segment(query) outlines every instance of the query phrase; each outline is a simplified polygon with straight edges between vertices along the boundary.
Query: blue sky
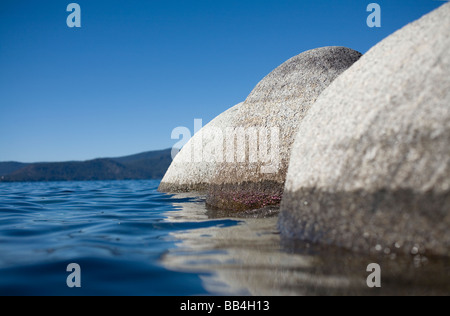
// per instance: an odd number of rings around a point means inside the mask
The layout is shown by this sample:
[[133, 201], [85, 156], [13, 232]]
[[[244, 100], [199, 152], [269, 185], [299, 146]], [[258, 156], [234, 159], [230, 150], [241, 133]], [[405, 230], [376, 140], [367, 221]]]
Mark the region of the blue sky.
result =
[[[186, 0], [182, 1], [162, 0], [139, 1], [135, 0], [44, 0], [40, 1], [0, 0], [0, 161], [21, 161], [25, 162], [78, 160], [125, 155], [150, 150], [169, 148], [178, 141], [170, 138], [172, 130], [178, 126], [185, 126], [193, 130], [194, 118], [201, 118], [206, 123], [228, 108], [244, 100], [258, 82], [275, 68], [288, 59], [306, 50], [326, 46], [347, 46], [363, 53], [388, 35], [441, 5], [442, 1], [424, 0], [388, 0], [384, 1], [344, 0]], [[370, 2], [377, 2], [382, 8], [382, 28], [369, 28], [366, 24], [367, 15], [366, 8]], [[68, 28], [66, 7], [73, 1], [81, 6], [81, 28]]]

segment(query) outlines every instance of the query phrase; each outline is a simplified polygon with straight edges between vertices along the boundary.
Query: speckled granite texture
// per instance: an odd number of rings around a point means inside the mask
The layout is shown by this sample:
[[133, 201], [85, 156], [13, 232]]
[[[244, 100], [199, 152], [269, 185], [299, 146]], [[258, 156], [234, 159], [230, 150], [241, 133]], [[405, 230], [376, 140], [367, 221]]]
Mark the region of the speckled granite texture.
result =
[[283, 235], [292, 238], [337, 245], [360, 251], [396, 251], [416, 254], [425, 252], [442, 255], [450, 254], [450, 45], [450, 4], [444, 4], [440, 8], [393, 34], [373, 48], [325, 90], [303, 120], [299, 128], [293, 150], [282, 205], [279, 226]]
[[[247, 145], [245, 162], [221, 163], [217, 165], [208, 190], [207, 205], [212, 208], [229, 209], [240, 211], [247, 209], [262, 207], [279, 203], [281, 199], [292, 146], [299, 124], [311, 106], [324, 89], [361, 57], [360, 53], [345, 47], [325, 47], [308, 51], [290, 59], [277, 68], [262, 80], [255, 88], [237, 111], [230, 126], [236, 130], [240, 129], [263, 128], [271, 136], [263, 143], [268, 145], [267, 153], [276, 152], [277, 158], [268, 164], [262, 158], [255, 162], [249, 161], [250, 153]], [[274, 172], [267, 172], [262, 169], [271, 164], [278, 166]], [[272, 138], [275, 134], [278, 146], [273, 146]], [[258, 152], [263, 152], [260, 141], [257, 148]], [[270, 130], [274, 128], [278, 129], [278, 136]], [[248, 137], [247, 144], [252, 144], [252, 140]]]

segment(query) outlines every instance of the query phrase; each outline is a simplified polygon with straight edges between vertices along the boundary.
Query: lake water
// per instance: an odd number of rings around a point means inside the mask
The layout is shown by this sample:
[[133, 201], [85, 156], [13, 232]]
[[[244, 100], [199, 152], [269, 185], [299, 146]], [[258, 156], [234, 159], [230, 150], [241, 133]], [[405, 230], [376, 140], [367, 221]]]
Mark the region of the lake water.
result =
[[[102, 181], [96, 182], [15, 183], [0, 183], [0, 295], [323, 295], [433, 294], [450, 295], [450, 261], [445, 258], [433, 258], [421, 256], [399, 258], [388, 254], [371, 257], [357, 255], [343, 250], [285, 241], [278, 234], [276, 212], [265, 212], [263, 216], [251, 212], [244, 215], [211, 212], [205, 209], [202, 197], [165, 195], [157, 192], [159, 181]], [[370, 289], [366, 286], [367, 265], [371, 263], [378, 263], [382, 268], [382, 288]], [[66, 283], [67, 275], [66, 268], [72, 262], [81, 266], [81, 288], [69, 288]]]

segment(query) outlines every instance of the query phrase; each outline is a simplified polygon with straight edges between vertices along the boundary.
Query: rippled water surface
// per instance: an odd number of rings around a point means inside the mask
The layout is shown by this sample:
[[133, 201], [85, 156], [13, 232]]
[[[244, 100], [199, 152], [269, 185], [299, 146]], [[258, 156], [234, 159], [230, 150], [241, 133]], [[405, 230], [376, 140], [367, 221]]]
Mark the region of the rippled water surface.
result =
[[[294, 244], [281, 240], [277, 230], [277, 215], [264, 218], [251, 214], [244, 218], [237, 218], [232, 214], [219, 214], [207, 211], [201, 198], [195, 197], [166, 195], [157, 192], [159, 181], [112, 181], [103, 182], [13, 183], [0, 185], [0, 295], [222, 295], [304, 295], [329, 294], [450, 294], [449, 260], [420, 257], [397, 258], [385, 255], [375, 258], [363, 257], [333, 249], [324, 249], [305, 244]], [[381, 289], [368, 289], [366, 285], [366, 266], [372, 262], [380, 263], [383, 270], [383, 285]], [[81, 266], [82, 289], [69, 289], [66, 284], [66, 266], [74, 262]]]

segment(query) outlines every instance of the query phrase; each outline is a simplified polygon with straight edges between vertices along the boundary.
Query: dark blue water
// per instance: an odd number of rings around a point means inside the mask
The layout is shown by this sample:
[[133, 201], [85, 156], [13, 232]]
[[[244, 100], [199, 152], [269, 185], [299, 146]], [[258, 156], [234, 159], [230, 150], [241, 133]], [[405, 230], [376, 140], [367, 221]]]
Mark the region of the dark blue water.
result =
[[[210, 227], [237, 225], [238, 221], [224, 219], [199, 221], [173, 222], [167, 221], [167, 214], [180, 210], [173, 203], [189, 203], [190, 199], [179, 199], [156, 192], [160, 181], [113, 181], [105, 182], [14, 183], [0, 184], [0, 295], [191, 295], [212, 294], [204, 289], [201, 279], [206, 274], [169, 271], [161, 263], [161, 258], [171, 249], [176, 248], [173, 233]], [[69, 273], [65, 271], [69, 263], [78, 263], [81, 267], [82, 288], [70, 289], [65, 282]]]
[[[400, 258], [394, 255], [363, 256], [334, 248], [282, 240], [277, 229], [277, 216], [255, 216], [251, 214], [245, 218], [236, 213], [224, 214], [206, 210], [204, 200], [200, 197], [172, 196], [156, 192], [160, 181], [108, 181], [102, 182], [16, 183], [0, 183], [0, 295], [251, 295], [450, 295], [450, 259], [418, 256]], [[366, 287], [367, 269], [369, 263], [379, 263], [382, 268], [382, 288], [374, 290]], [[71, 262], [81, 266], [81, 288], [68, 288], [66, 281], [70, 273], [65, 270]]]

